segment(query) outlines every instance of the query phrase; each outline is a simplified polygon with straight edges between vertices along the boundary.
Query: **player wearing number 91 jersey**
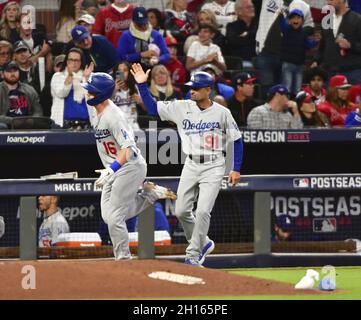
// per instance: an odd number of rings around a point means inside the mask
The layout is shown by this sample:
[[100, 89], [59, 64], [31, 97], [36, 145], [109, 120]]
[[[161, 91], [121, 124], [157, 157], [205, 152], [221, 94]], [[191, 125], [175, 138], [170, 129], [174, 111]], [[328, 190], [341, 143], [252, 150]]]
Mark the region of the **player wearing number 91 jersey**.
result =
[[94, 128], [98, 152], [105, 169], [95, 170], [101, 174], [94, 184], [102, 189], [101, 202], [101, 210], [102, 218], [108, 226], [109, 234], [112, 241], [115, 259], [131, 259], [128, 241], [128, 233], [125, 221], [135, 216], [159, 199], [175, 198], [175, 194], [164, 188], [148, 182], [144, 183], [141, 193], [137, 193], [146, 176], [147, 166], [145, 161], [135, 143], [134, 135], [122, 111], [109, 100], [113, 93], [115, 84], [111, 76], [105, 73], [93, 73], [83, 87], [88, 91], [87, 98], [87, 104], [95, 107], [97, 113], [91, 121]]
[[[195, 266], [201, 266], [205, 259], [206, 255], [213, 251], [215, 246], [213, 241], [207, 237], [210, 221], [210, 213], [218, 195], [226, 167], [225, 162], [225, 154], [227, 142], [232, 141], [234, 146], [233, 168], [229, 174], [229, 182], [234, 186], [240, 181], [240, 172], [243, 153], [243, 144], [240, 132], [229, 110], [209, 99], [214, 82], [212, 77], [208, 73], [202, 72], [196, 72], [192, 77], [190, 82], [186, 84], [191, 87], [191, 100], [166, 102], [156, 102], [150, 94], [146, 83], [149, 72], [145, 73], [139, 64], [133, 64], [131, 71], [138, 85], [139, 91], [150, 115], [159, 115], [162, 120], [169, 120], [175, 122], [182, 141], [182, 148], [187, 157], [181, 176], [177, 192], [178, 198], [176, 203], [175, 212], [182, 225], [189, 244], [186, 250], [186, 263]], [[196, 213], [191, 212], [198, 196]]]

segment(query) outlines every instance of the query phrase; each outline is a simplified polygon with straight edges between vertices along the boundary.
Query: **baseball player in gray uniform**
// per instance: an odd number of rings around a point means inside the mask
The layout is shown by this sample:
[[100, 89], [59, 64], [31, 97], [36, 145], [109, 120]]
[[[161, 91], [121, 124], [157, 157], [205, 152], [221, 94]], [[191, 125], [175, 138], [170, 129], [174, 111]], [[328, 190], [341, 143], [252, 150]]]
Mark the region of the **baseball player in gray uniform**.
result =
[[[186, 250], [186, 256], [185, 263], [196, 266], [201, 266], [208, 254], [214, 250], [214, 242], [207, 237], [210, 223], [210, 214], [220, 189], [222, 179], [225, 173], [225, 152], [227, 142], [232, 141], [234, 145], [234, 155], [233, 168], [229, 175], [229, 182], [234, 186], [240, 181], [240, 172], [243, 153], [243, 144], [240, 132], [229, 110], [208, 99], [215, 81], [207, 72], [196, 72], [186, 85], [190, 86], [191, 100], [179, 100], [168, 102], [156, 102], [150, 94], [146, 83], [149, 73], [149, 69], [146, 74], [139, 64], [133, 64], [131, 72], [138, 84], [139, 91], [150, 115], [159, 115], [162, 120], [169, 120], [175, 123], [182, 141], [182, 149], [187, 156], [178, 187], [175, 212], [182, 225], [189, 244]], [[191, 211], [198, 196], [196, 214]]]
[[47, 195], [43, 195], [38, 198], [39, 209], [44, 212], [45, 216], [43, 221], [39, 229], [38, 242], [39, 247], [48, 247], [54, 245], [57, 241], [60, 234], [69, 232], [69, 226], [65, 218], [58, 207], [59, 198], [56, 196]]
[[110, 100], [115, 88], [115, 82], [109, 74], [103, 73], [93, 73], [85, 84], [81, 84], [87, 91], [87, 104], [96, 108], [96, 116], [92, 121], [95, 131], [95, 135], [98, 152], [105, 169], [95, 170], [101, 174], [94, 184], [102, 188], [101, 203], [101, 210], [102, 218], [108, 226], [110, 237], [112, 241], [115, 260], [131, 259], [126, 221], [135, 216], [159, 199], [176, 199], [176, 195], [170, 190], [150, 182], [144, 182], [142, 193], [138, 194], [138, 190], [143, 184], [147, 171], [147, 164], [136, 145], [132, 129], [124, 113]]

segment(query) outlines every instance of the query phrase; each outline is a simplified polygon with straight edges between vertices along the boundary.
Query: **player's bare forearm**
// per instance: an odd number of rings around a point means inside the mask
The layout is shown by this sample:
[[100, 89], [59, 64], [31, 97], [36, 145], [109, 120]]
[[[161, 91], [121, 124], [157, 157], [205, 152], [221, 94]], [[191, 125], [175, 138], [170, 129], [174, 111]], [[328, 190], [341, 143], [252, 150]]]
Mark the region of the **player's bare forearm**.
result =
[[240, 172], [234, 171], [232, 171], [229, 173], [228, 182], [229, 183], [233, 186], [237, 185], [239, 183], [241, 175], [240, 176]]

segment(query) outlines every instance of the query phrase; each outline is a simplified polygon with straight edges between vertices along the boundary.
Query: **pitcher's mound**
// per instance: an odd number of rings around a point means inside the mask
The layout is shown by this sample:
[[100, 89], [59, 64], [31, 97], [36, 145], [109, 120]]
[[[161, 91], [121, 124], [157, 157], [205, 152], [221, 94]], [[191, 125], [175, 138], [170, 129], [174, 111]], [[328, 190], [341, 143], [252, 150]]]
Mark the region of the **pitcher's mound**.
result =
[[[258, 295], [280, 295], [311, 294], [316, 292], [300, 290], [294, 290], [293, 285], [250, 277], [240, 276], [229, 274], [223, 271], [205, 268], [194, 267], [175, 262], [160, 260], [141, 260], [119, 261], [101, 260], [95, 261], [73, 260], [61, 261], [22, 261], [0, 262], [0, 299], [94, 299], [163, 298], [184, 297]], [[158, 271], [162, 271], [200, 278], [204, 280], [205, 284], [198, 284], [190, 285], [149, 278], [149, 274]], [[21, 285], [27, 282], [23, 278], [28, 276], [21, 271], [27, 272], [23, 267], [27, 265], [35, 266], [36, 276], [35, 280], [36, 290], [24, 290]]]

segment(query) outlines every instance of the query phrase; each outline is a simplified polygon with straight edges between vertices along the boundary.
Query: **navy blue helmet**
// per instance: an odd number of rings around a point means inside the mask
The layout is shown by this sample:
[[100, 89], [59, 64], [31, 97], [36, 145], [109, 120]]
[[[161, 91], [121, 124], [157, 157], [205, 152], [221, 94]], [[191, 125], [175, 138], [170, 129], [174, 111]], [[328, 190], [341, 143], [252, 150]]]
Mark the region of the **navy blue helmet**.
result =
[[187, 86], [193, 87], [196, 88], [211, 87], [211, 89], [214, 85], [214, 80], [212, 76], [208, 73], [203, 71], [198, 71], [200, 72], [195, 72], [191, 77], [190, 81], [185, 84]]
[[87, 104], [93, 106], [97, 105], [112, 97], [115, 87], [115, 83], [113, 79], [110, 75], [106, 73], [99, 72], [97, 73], [92, 73], [88, 80], [85, 84], [82, 84], [83, 88], [84, 88], [91, 94], [95, 95], [94, 98], [87, 100]]

